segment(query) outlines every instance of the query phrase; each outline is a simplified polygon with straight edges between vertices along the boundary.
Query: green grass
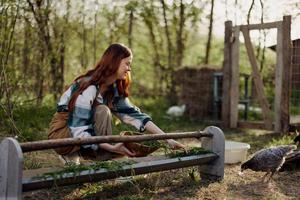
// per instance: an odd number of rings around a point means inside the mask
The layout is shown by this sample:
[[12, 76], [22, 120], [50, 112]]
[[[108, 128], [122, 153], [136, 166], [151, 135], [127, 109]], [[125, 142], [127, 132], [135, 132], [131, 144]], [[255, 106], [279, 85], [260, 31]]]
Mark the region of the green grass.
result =
[[[132, 98], [131, 100], [133, 104], [140, 108], [142, 112], [143, 112], [149, 115], [152, 119], [155, 124], [159, 126], [162, 130], [166, 132], [187, 131], [194, 131], [205, 128], [205, 123], [199, 120], [195, 121], [195, 120], [192, 121], [185, 117], [169, 118], [171, 117], [167, 116], [166, 112], [168, 108], [169, 107], [164, 99], [160, 98], [149, 98], [145, 99], [141, 98]], [[114, 133], [117, 133], [124, 130], [136, 130], [123, 124], [120, 124], [114, 127]]]
[[8, 118], [4, 110], [0, 110], [0, 118], [5, 120], [1, 120], [1, 126], [0, 131], [2, 137], [7, 136], [17, 136], [19, 141], [30, 141], [43, 139], [47, 139], [47, 131], [49, 123], [55, 111], [55, 107], [49, 106], [43, 106], [28, 105], [24, 106], [18, 106], [14, 108], [13, 115], [13, 119]]

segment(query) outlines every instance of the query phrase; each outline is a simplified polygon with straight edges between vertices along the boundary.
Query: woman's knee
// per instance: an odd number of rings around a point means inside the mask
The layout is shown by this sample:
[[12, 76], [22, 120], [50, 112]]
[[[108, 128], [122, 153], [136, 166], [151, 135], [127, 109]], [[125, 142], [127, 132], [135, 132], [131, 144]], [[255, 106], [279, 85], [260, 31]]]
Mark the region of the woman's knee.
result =
[[97, 119], [109, 118], [110, 120], [111, 116], [111, 112], [108, 106], [104, 105], [100, 105], [96, 106], [94, 114], [94, 118], [95, 118], [97, 122], [99, 120]]

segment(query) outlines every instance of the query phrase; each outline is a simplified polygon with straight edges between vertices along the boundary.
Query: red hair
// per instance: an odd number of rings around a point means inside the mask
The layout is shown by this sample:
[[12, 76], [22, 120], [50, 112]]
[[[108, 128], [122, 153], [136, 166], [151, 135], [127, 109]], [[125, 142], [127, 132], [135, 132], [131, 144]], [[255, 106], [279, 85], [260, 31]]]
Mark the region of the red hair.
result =
[[[123, 44], [116, 43], [110, 45], [105, 51], [101, 58], [94, 68], [90, 70], [86, 73], [77, 77], [74, 81], [78, 81], [79, 85], [78, 89], [74, 93], [71, 98], [68, 107], [69, 111], [72, 111], [75, 105], [76, 100], [79, 95], [87, 88], [91, 85], [97, 85], [101, 86], [105, 82], [107, 78], [112, 76], [117, 73], [119, 67], [122, 59], [126, 58], [132, 55], [131, 50]], [[124, 80], [117, 80], [116, 82], [118, 91], [121, 96], [125, 97], [129, 97], [129, 88], [131, 81], [130, 73], [127, 74]], [[108, 91], [108, 97], [109, 101], [112, 101], [113, 91]], [[88, 80], [84, 80], [85, 77]]]

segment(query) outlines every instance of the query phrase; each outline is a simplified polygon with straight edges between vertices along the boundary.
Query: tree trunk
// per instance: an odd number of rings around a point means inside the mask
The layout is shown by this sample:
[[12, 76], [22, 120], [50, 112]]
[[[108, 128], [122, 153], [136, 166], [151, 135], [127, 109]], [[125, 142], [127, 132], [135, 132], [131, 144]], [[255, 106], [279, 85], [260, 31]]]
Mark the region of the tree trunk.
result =
[[153, 60], [153, 64], [156, 75], [157, 73], [158, 79], [160, 81], [155, 81], [154, 86], [155, 90], [158, 91], [158, 94], [161, 95], [163, 94], [163, 84], [165, 80], [164, 79], [164, 74], [163, 72], [165, 68], [161, 63], [161, 60], [159, 50], [160, 45], [158, 44], [155, 33], [153, 25], [153, 16], [154, 18], [152, 7], [151, 9], [149, 8], [143, 8], [145, 9], [142, 15], [141, 15], [147, 28], [149, 29], [149, 32], [151, 44], [154, 52]]
[[166, 71], [165, 77], [166, 81], [167, 92], [169, 104], [172, 105], [176, 104], [177, 102], [177, 97], [176, 97], [174, 81], [172, 77], [172, 75], [174, 71], [174, 64], [173, 59], [174, 61], [173, 50], [173, 46], [171, 40], [171, 34], [170, 34], [168, 22], [166, 12], [166, 6], [164, 0], [160, 0], [162, 6], [163, 12], [163, 16], [165, 28], [165, 33], [167, 41], [168, 59], [168, 67]]
[[172, 45], [168, 23], [167, 17], [166, 14], [166, 8], [167, 10], [164, 0], [160, 0], [161, 4], [162, 4], [163, 14], [164, 21], [165, 27], [165, 33], [167, 40], [168, 57], [168, 69], [172, 68], [173, 53], [172, 48], [173, 50], [173, 45]]
[[12, 112], [13, 106], [11, 98], [11, 87], [9, 77], [7, 73], [9, 57], [10, 55], [13, 42], [13, 37], [14, 35], [16, 22], [18, 18], [19, 14], [19, 5], [16, 5], [16, 10], [14, 10], [14, 5], [10, 5], [4, 4], [3, 6], [3, 1], [1, 7], [0, 6], [1, 12], [1, 24], [0, 31], [1, 29], [0, 54], [0, 62], [1, 69], [0, 76], [1, 96], [6, 98], [5, 101], [5, 110], [9, 118], [13, 118]]
[[85, 14], [83, 14], [82, 19], [82, 24], [81, 22], [82, 28], [81, 26], [82, 30], [82, 46], [80, 55], [80, 59], [81, 67], [84, 69], [86, 69], [88, 64], [87, 47], [87, 32], [85, 26]]
[[134, 15], [134, 11], [131, 7], [130, 11], [129, 18], [128, 35], [128, 42], [129, 48], [132, 48], [132, 31], [133, 25]]
[[180, 15], [179, 24], [179, 28], [177, 32], [177, 57], [176, 62], [177, 60], [177, 66], [175, 67], [180, 67], [182, 64], [183, 57], [185, 46], [184, 48], [183, 36], [183, 32], [185, 24], [185, 7], [182, 1], [182, 0], [180, 2]]
[[97, 54], [96, 56], [97, 50], [97, 38], [96, 40], [97, 36], [96, 37], [97, 33], [97, 28], [96, 30], [97, 26], [97, 10], [94, 16], [94, 25], [93, 27], [94, 31], [93, 46], [93, 64], [95, 65], [97, 61]]
[[[36, 79], [35, 85], [33, 89], [35, 91], [36, 95], [36, 105], [41, 105], [43, 98], [43, 90], [44, 76], [43, 69], [42, 69], [45, 64], [45, 51], [42, 45], [39, 48], [41, 49], [36, 53], [38, 53], [39, 61], [39, 63], [35, 63], [36, 69], [35, 67]], [[41, 44], [44, 41], [40, 41]]]
[[247, 16], [247, 24], [250, 24], [250, 20], [251, 14], [255, 1], [256, 0], [252, 0], [252, 2], [248, 11]]
[[207, 42], [206, 47], [206, 51], [204, 63], [207, 64], [209, 63], [210, 50], [211, 46], [211, 40], [212, 36], [213, 24], [214, 8], [214, 0], [211, 0], [211, 5], [210, 18], [209, 29]]
[[25, 21], [24, 36], [24, 40], [22, 54], [22, 76], [25, 78], [27, 75], [30, 62], [29, 56], [31, 51], [31, 49], [29, 47], [30, 32], [30, 23], [26, 18]]
[[56, 80], [57, 76], [57, 69], [59, 69], [59, 63], [53, 50], [53, 45], [51, 42], [50, 32], [48, 22], [49, 21], [50, 5], [49, 1], [47, 1], [46, 8], [43, 9], [41, 3], [37, 3], [35, 6], [30, 0], [27, 0], [28, 3], [35, 19], [37, 23], [39, 34], [39, 35], [44, 42], [44, 46], [46, 50], [49, 59], [50, 67], [50, 73], [52, 81], [51, 90], [52, 93], [55, 99], [55, 101], [62, 90], [62, 86], [57, 83], [60, 83]]

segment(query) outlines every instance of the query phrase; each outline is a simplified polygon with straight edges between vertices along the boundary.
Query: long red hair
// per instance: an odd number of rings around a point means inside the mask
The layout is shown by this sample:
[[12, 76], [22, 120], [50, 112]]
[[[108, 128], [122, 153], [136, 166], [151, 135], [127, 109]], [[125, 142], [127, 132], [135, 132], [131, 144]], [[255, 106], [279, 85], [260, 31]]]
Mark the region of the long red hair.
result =
[[[122, 59], [126, 58], [132, 55], [131, 49], [122, 44], [116, 43], [112, 44], [106, 49], [101, 58], [94, 68], [90, 70], [86, 73], [77, 77], [74, 81], [78, 81], [79, 85], [78, 89], [74, 92], [69, 102], [68, 107], [69, 111], [72, 111], [75, 105], [76, 100], [79, 95], [87, 88], [91, 85], [97, 85], [101, 86], [105, 82], [107, 78], [112, 76], [117, 72], [120, 65]], [[116, 82], [118, 91], [121, 96], [125, 97], [129, 97], [129, 88], [131, 81], [130, 73], [127, 74], [124, 80], [117, 80]], [[85, 77], [89, 78], [85, 81], [82, 81]], [[108, 94], [108, 96], [112, 97], [113, 94]], [[111, 101], [111, 98], [108, 100]], [[112, 92], [113, 91], [107, 91]]]

